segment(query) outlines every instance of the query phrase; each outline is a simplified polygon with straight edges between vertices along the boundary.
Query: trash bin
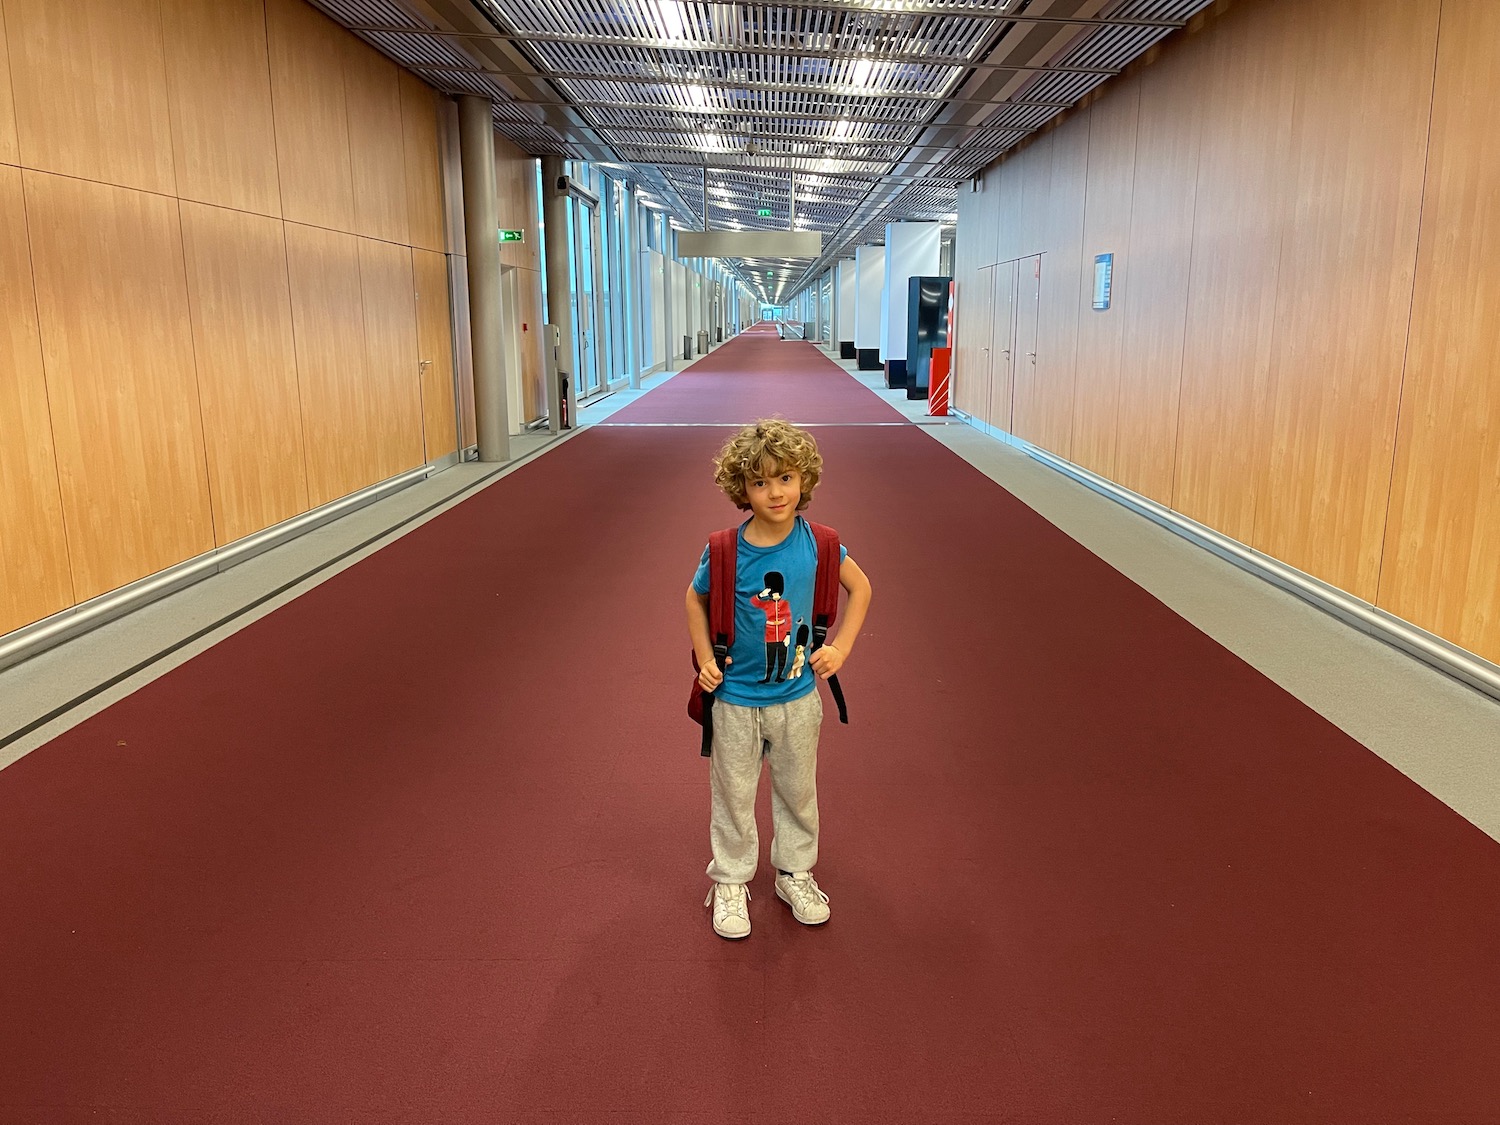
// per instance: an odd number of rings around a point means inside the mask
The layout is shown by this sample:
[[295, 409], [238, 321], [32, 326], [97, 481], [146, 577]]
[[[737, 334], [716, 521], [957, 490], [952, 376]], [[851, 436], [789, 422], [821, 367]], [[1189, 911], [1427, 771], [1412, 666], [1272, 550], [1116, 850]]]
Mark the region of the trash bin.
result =
[[709, 349], [709, 333], [706, 329], [698, 330], [697, 337], [698, 354], [705, 354]]
[[691, 336], [685, 334], [684, 338], [683, 357], [685, 359], [692, 358], [693, 354]]

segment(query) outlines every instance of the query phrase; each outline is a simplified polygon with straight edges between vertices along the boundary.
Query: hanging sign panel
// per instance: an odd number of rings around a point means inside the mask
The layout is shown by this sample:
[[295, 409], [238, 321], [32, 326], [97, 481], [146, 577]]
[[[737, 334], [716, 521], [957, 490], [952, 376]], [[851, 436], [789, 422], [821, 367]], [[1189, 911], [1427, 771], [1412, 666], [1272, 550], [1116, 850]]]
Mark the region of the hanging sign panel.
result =
[[1112, 290], [1113, 253], [1107, 253], [1095, 256], [1095, 276], [1093, 300], [1093, 310], [1101, 311], [1109, 309], [1111, 304]]

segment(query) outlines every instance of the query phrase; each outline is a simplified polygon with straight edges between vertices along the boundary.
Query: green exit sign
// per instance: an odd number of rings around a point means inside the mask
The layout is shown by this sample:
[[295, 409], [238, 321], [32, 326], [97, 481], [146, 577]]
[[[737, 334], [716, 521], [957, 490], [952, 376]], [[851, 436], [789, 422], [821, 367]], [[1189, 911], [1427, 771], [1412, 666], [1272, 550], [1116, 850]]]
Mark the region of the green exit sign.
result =
[[771, 208], [760, 208], [758, 211], [758, 217], [767, 218], [771, 218], [773, 213]]
[[498, 239], [500, 243], [524, 242], [524, 230], [511, 230], [501, 229], [498, 233]]

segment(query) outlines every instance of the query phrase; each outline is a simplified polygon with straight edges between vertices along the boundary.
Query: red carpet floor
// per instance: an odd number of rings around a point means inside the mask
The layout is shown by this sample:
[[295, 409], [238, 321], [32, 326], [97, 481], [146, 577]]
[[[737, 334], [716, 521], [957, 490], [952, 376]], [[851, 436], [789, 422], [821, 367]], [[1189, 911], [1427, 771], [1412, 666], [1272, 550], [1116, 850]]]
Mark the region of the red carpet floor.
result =
[[640, 400], [611, 416], [609, 423], [738, 423], [780, 413], [804, 423], [871, 422], [901, 422], [903, 415], [866, 389], [809, 342], [778, 339], [773, 331], [754, 330], [703, 357]]
[[[845, 675], [853, 724], [826, 726], [821, 765], [827, 927], [801, 928], [758, 876], [747, 942], [716, 939], [703, 912], [708, 794], [694, 729], [681, 712], [689, 674], [680, 598], [707, 531], [734, 518], [707, 478], [721, 428], [595, 429], [572, 440], [0, 773], [0, 1123], [814, 1123], [1482, 1123], [1500, 1120], [1500, 847], [911, 426], [819, 429], [829, 468], [812, 513], [836, 525], [877, 588], [868, 630]], [[631, 409], [650, 421], [659, 390]]]

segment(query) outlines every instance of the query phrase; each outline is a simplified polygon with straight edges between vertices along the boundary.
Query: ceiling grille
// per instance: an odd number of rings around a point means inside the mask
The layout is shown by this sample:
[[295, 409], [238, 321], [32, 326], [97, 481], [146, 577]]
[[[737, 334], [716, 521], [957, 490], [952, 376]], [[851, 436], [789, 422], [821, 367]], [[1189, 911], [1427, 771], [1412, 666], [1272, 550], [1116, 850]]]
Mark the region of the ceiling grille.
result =
[[[710, 224], [749, 230], [787, 229], [795, 209], [797, 228], [825, 233], [825, 253], [816, 262], [780, 262], [772, 298], [788, 298], [856, 245], [883, 241], [885, 223], [906, 220], [954, 221], [958, 187], [1180, 26], [1212, 0], [790, 0], [412, 0], [313, 0], [332, 17], [443, 92], [479, 94], [494, 100], [496, 128], [527, 152], [627, 165], [638, 184], [685, 229], [702, 226], [706, 173]], [[767, 267], [756, 262], [758, 284]]]

